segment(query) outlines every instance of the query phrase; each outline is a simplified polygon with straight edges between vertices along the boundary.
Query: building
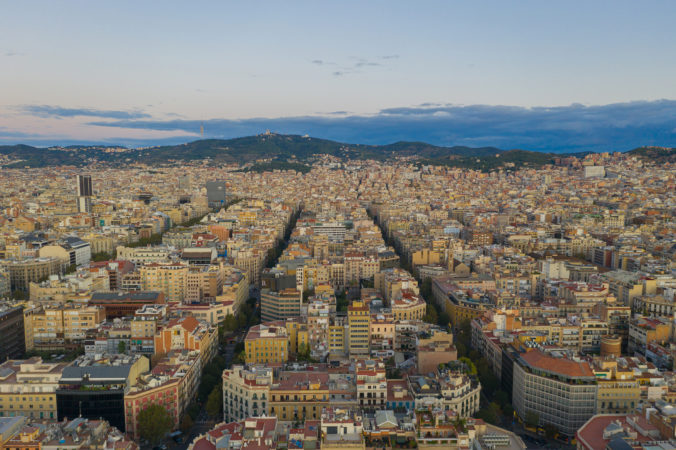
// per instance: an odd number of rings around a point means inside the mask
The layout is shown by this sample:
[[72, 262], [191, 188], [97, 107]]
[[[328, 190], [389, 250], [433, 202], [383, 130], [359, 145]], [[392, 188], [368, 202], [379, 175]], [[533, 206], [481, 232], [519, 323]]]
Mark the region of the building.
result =
[[293, 288], [283, 290], [278, 292], [265, 290], [261, 291], [261, 320], [264, 322], [274, 320], [283, 320], [287, 318], [300, 316], [300, 310], [302, 299], [301, 292]]
[[[641, 415], [629, 414], [600, 414], [592, 417], [582, 425], [575, 435], [578, 450], [617, 449], [634, 449], [647, 450], [661, 447], [659, 441], [666, 441], [674, 436], [663, 436], [658, 428]], [[673, 446], [673, 444], [665, 443], [666, 445]]]
[[594, 373], [597, 379], [598, 387], [597, 391], [596, 412], [599, 414], [625, 414], [633, 412], [638, 406], [641, 399], [641, 388], [638, 380], [634, 375], [633, 368], [626, 365], [618, 364], [618, 359], [614, 358], [594, 359], [592, 367]]
[[91, 198], [93, 194], [92, 184], [92, 180], [90, 175], [77, 175], [76, 180], [77, 181], [78, 211], [81, 213], [91, 213], [92, 211]]
[[91, 247], [89, 243], [75, 236], [68, 236], [52, 244], [41, 247], [38, 254], [41, 258], [53, 257], [60, 259], [64, 266], [82, 266], [88, 264], [91, 260]]
[[277, 323], [255, 325], [257, 326], [250, 327], [245, 339], [245, 356], [247, 364], [256, 364], [283, 363], [289, 360], [289, 340], [287, 328], [283, 324]]
[[356, 355], [367, 356], [370, 354], [370, 314], [369, 307], [365, 305], [363, 301], [353, 301], [348, 308], [348, 327], [349, 333], [348, 337], [349, 355], [352, 356]]
[[68, 417], [84, 417], [90, 419], [102, 418], [122, 431], [125, 431], [125, 424], [124, 393], [130, 387], [135, 385], [140, 374], [149, 371], [149, 360], [144, 356], [137, 355], [133, 356], [117, 356], [98, 360], [85, 356], [79, 358], [70, 365], [64, 368], [59, 383], [59, 387], [56, 392], [58, 420], [63, 420]]
[[227, 200], [226, 197], [226, 185], [225, 181], [207, 181], [206, 184], [207, 199], [208, 207], [212, 209], [219, 209], [225, 206]]
[[595, 166], [591, 165], [589, 166], [585, 166], [584, 169], [584, 178], [601, 178], [605, 176], [605, 167], [603, 166]]
[[637, 352], [644, 355], [649, 344], [654, 343], [662, 345], [669, 341], [672, 331], [672, 324], [670, 320], [661, 318], [649, 318], [640, 316], [631, 319], [629, 323], [628, 348], [628, 353], [632, 355]]
[[57, 350], [76, 345], [80, 345], [85, 338], [87, 331], [98, 327], [105, 319], [104, 308], [94, 305], [89, 306], [78, 303], [64, 303], [51, 305], [45, 304], [39, 312], [33, 313], [31, 322], [33, 344], [35, 348], [42, 350]]
[[127, 434], [136, 440], [140, 439], [139, 428], [139, 414], [144, 410], [151, 405], [160, 405], [167, 411], [172, 419], [174, 429], [178, 428], [182, 410], [179, 395], [179, 390], [180, 378], [176, 378], [164, 376], [156, 376], [150, 373], [139, 376], [136, 384], [128, 389], [124, 395], [125, 430]]
[[22, 357], [26, 349], [24, 323], [24, 315], [22, 307], [9, 307], [0, 305], [0, 361], [4, 361], [11, 358], [18, 358]]
[[154, 338], [154, 345], [156, 354], [164, 354], [174, 350], [200, 351], [200, 359], [203, 367], [209, 362], [216, 353], [218, 342], [218, 335], [217, 330], [205, 322], [201, 322], [193, 316], [188, 316], [171, 320], [167, 324], [162, 326]]
[[140, 267], [139, 271], [141, 278], [141, 288], [145, 291], [158, 291], [163, 293], [167, 302], [183, 302], [186, 296], [186, 292], [189, 268], [187, 264], [176, 262], [167, 264], [153, 263], [147, 264]]
[[526, 421], [537, 421], [540, 426], [547, 424], [554, 425], [561, 434], [571, 437], [596, 412], [597, 385], [595, 376], [588, 363], [575, 361], [562, 357], [554, 357], [535, 349], [524, 353], [519, 354], [513, 366], [513, 378], [512, 401], [514, 408], [520, 419]]
[[322, 412], [320, 425], [321, 429], [321, 449], [352, 450], [365, 450], [363, 418], [361, 412], [357, 410], [345, 409], [329, 407]]
[[317, 420], [321, 418], [322, 410], [329, 406], [329, 389], [328, 385], [329, 377], [328, 373], [316, 371], [306, 372], [281, 372], [270, 388], [270, 395], [269, 408], [270, 414], [283, 421], [296, 421]]
[[119, 317], [130, 317], [134, 316], [136, 311], [146, 305], [161, 305], [165, 304], [165, 298], [164, 293], [151, 291], [134, 291], [130, 292], [96, 292], [92, 294], [88, 305], [93, 305], [100, 306], [104, 308], [106, 318], [111, 319]]
[[245, 366], [236, 365], [230, 369], [224, 370], [222, 375], [223, 387], [223, 418], [225, 422], [230, 422], [243, 420], [248, 417], [252, 417], [268, 415], [269, 411], [270, 387], [273, 382], [273, 374], [271, 368], [263, 366]]
[[355, 364], [357, 394], [359, 405], [363, 410], [381, 410], [386, 408], [387, 400], [387, 384], [385, 364], [381, 361], [375, 360], [358, 360]]
[[64, 269], [64, 264], [59, 258], [51, 257], [45, 257], [43, 258], [37, 258], [18, 260], [0, 260], [0, 265], [4, 266], [5, 270], [9, 273], [11, 289], [16, 290], [28, 291], [31, 282], [37, 282], [48, 278], [52, 275], [56, 275], [62, 273]]
[[395, 320], [422, 320], [425, 315], [426, 309], [426, 303], [420, 296], [409, 291], [403, 291], [401, 297], [402, 298], [391, 299], [391, 310]]
[[164, 246], [132, 247], [117, 246], [116, 249], [117, 259], [121, 261], [129, 261], [137, 265], [166, 262], [168, 259], [170, 251], [168, 247]]
[[425, 374], [435, 371], [440, 364], [445, 364], [457, 360], [457, 350], [453, 344], [453, 334], [438, 330], [429, 335], [423, 336], [419, 336], [416, 348], [416, 358], [418, 366], [418, 373]]
[[275, 450], [278, 448], [277, 429], [277, 417], [250, 417], [242, 421], [218, 424], [216, 427], [205, 434], [199, 436], [188, 446], [187, 450], [209, 450], [232, 449]]
[[57, 408], [56, 393], [62, 373], [67, 364], [63, 363], [54, 364], [44, 363], [39, 356], [24, 360], [10, 360], [0, 364], [0, 416], [24, 416], [33, 419], [57, 419]]

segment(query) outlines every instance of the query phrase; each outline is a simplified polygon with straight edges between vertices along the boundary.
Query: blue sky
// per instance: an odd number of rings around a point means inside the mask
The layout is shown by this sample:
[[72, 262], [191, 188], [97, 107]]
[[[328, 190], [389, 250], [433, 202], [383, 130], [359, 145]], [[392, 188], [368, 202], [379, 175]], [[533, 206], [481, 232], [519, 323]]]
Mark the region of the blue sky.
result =
[[486, 145], [537, 150], [622, 150], [643, 144], [676, 146], [676, 58], [676, 1], [515, 2], [495, 1], [457, 2], [447, 1], [237, 2], [50, 1], [3, 2], [0, 24], [0, 143], [118, 142], [130, 145], [187, 141], [199, 137], [199, 123], [205, 121], [206, 137], [232, 137], [271, 129], [361, 143], [385, 143], [400, 140], [422, 140], [445, 145]]

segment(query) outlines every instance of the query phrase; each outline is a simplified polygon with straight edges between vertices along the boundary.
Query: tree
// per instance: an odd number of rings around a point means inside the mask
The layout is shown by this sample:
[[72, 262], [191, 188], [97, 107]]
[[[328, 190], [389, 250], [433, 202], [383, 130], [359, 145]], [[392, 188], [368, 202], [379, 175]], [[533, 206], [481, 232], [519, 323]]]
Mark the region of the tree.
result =
[[173, 428], [174, 422], [170, 415], [163, 406], [156, 404], [151, 404], [149, 407], [139, 413], [138, 420], [138, 430], [141, 438], [146, 440], [153, 445], [157, 445], [166, 434]]
[[539, 424], [539, 415], [536, 413], [532, 411], [527, 411], [525, 417], [525, 422], [527, 426], [532, 427], [537, 427]]
[[436, 309], [434, 305], [428, 302], [427, 306], [426, 313], [423, 319], [425, 322], [429, 323], [436, 324], [438, 320], [438, 314]]
[[236, 330], [238, 325], [236, 319], [230, 312], [226, 317], [224, 321], [224, 329], [227, 331], [231, 332]]
[[194, 424], [194, 422], [191, 417], [190, 414], [185, 414], [180, 423], [180, 430], [186, 433], [190, 430]]
[[216, 384], [218, 379], [209, 373], [205, 373], [202, 377], [201, 383], [198, 388], [198, 398], [202, 401], [206, 399]]
[[217, 384], [211, 392], [208, 397], [205, 408], [207, 413], [212, 417], [216, 418], [221, 415], [223, 402], [222, 395], [222, 389], [220, 384]]
[[489, 423], [493, 424], [497, 424], [500, 416], [499, 406], [495, 402], [491, 402], [487, 407], [483, 408], [476, 413], [476, 417], [481, 419]]
[[447, 327], [450, 323], [451, 322], [450, 315], [446, 312], [445, 311], [438, 315], [438, 324], [442, 327]]
[[118, 353], [123, 354], [126, 352], [126, 343], [123, 341], [119, 341], [117, 347]]
[[237, 328], [245, 328], [248, 322], [248, 315], [243, 313], [239, 313], [237, 319]]
[[432, 298], [432, 279], [430, 277], [423, 279], [422, 285], [420, 290], [423, 297], [427, 302], [431, 302]]

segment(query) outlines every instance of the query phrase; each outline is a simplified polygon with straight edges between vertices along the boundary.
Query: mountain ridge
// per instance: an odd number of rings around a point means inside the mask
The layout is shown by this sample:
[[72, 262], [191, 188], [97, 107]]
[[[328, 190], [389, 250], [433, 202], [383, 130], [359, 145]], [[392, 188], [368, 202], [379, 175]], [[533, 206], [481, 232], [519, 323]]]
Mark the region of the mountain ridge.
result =
[[[106, 163], [129, 164], [140, 162], [151, 164], [175, 164], [209, 159], [212, 164], [238, 164], [242, 165], [273, 161], [309, 161], [326, 154], [343, 159], [365, 159], [386, 160], [392, 158], [410, 158], [424, 163], [490, 170], [506, 166], [519, 167], [526, 164], [530, 167], [551, 163], [556, 158], [569, 156], [582, 157], [592, 152], [558, 154], [517, 149], [505, 150], [494, 147], [439, 146], [423, 142], [401, 141], [383, 145], [352, 144], [306, 136], [266, 133], [229, 139], [204, 139], [176, 145], [165, 145], [141, 148], [131, 148], [109, 145], [79, 145], [42, 147], [34, 147], [22, 144], [0, 146], [0, 154], [11, 161], [5, 167], [41, 167], [61, 165], [83, 166], [94, 163]], [[657, 147], [639, 147], [626, 153], [645, 159], [655, 159], [673, 162], [676, 158], [676, 149]]]

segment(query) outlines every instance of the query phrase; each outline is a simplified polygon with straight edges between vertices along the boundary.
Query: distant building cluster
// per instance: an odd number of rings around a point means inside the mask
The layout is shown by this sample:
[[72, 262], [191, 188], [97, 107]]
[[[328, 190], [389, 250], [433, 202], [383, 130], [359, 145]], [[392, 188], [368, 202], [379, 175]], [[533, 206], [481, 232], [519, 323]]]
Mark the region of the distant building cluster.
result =
[[[623, 154], [594, 154], [581, 158], [560, 157], [544, 168], [513, 167], [488, 173], [418, 163], [413, 159], [385, 162], [344, 160], [324, 155], [315, 158], [310, 173], [290, 171], [246, 172], [237, 166], [213, 167], [200, 163], [179, 167], [149, 167], [139, 164], [115, 168], [92, 164], [81, 172], [71, 167], [3, 170], [0, 179], [0, 444], [3, 448], [68, 448], [135, 449], [144, 438], [143, 413], [151, 404], [165, 409], [171, 423], [165, 438], [181, 430], [196, 436], [187, 443], [190, 450], [331, 448], [520, 449], [554, 439], [581, 449], [676, 448], [675, 306], [676, 284], [676, 172], [672, 164], [652, 165]], [[187, 419], [204, 413], [204, 402], [215, 423], [207, 433]], [[204, 385], [216, 384], [207, 403]]]

